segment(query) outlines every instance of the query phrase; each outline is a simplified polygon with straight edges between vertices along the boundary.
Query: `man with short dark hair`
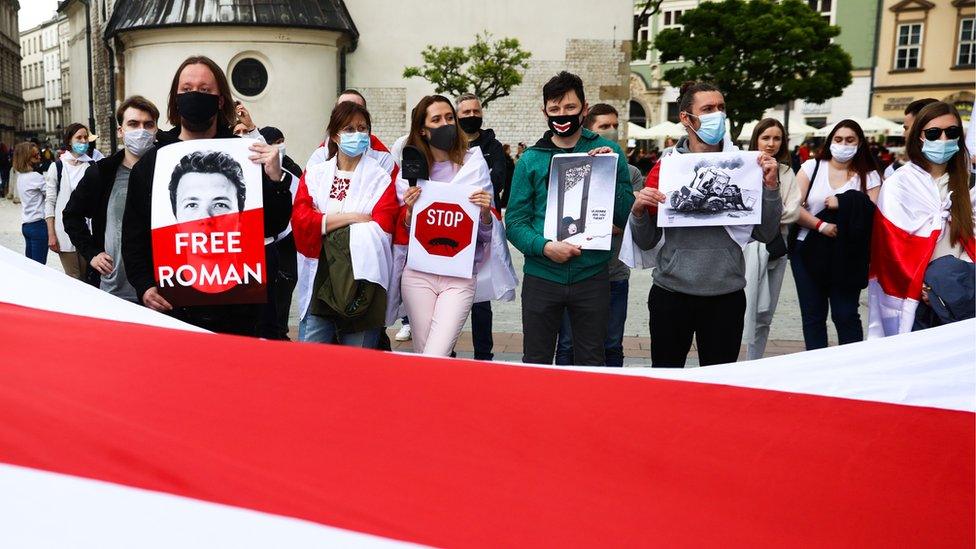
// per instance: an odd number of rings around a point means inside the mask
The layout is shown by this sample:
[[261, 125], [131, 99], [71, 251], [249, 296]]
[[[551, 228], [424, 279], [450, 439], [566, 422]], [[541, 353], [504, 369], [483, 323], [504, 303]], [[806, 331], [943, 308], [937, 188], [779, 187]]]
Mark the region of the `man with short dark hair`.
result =
[[556, 337], [564, 312], [568, 312], [574, 336], [574, 365], [604, 365], [610, 294], [608, 266], [611, 256], [610, 251], [586, 250], [566, 242], [549, 240], [543, 236], [548, 198], [549, 169], [554, 155], [564, 153], [617, 153], [617, 163], [613, 224], [623, 228], [634, 200], [630, 175], [625, 156], [618, 144], [607, 140], [582, 126], [588, 110], [582, 80], [576, 75], [563, 71], [548, 81], [543, 88], [543, 113], [550, 128], [535, 145], [525, 150], [515, 169], [506, 217], [507, 235], [510, 242], [526, 256], [522, 290], [523, 362], [551, 364], [554, 356]]
[[[138, 303], [139, 299], [134, 288], [128, 281], [121, 251], [121, 230], [131, 171], [136, 162], [154, 145], [159, 115], [159, 111], [153, 103], [141, 96], [132, 96], [123, 101], [116, 113], [117, 133], [124, 146], [123, 150], [95, 162], [89, 167], [66, 205], [63, 215], [65, 230], [76, 249], [89, 265], [88, 282], [117, 297]], [[90, 227], [86, 219], [91, 219]]]
[[[932, 103], [939, 102], [934, 98], [924, 98], [913, 101], [907, 105], [904, 111], [903, 132], [903, 137], [906, 142], [915, 118], [922, 109]], [[893, 175], [895, 171], [901, 167], [902, 163], [897, 160], [886, 167], [884, 174], [885, 179]]]
[[[457, 97], [456, 106], [458, 124], [468, 139], [469, 148], [479, 147], [488, 165], [493, 188], [494, 206], [496, 211], [500, 211], [504, 195], [507, 195], [506, 182], [506, 173], [507, 169], [506, 158], [502, 145], [495, 137], [494, 130], [483, 128], [483, 113], [480, 99], [472, 93], [466, 93]], [[490, 300], [473, 303], [471, 311], [471, 319], [474, 360], [493, 360], [492, 313]]]
[[[614, 226], [613, 231], [609, 269], [610, 290], [609, 303], [609, 319], [605, 344], [606, 366], [623, 367], [623, 339], [627, 310], [630, 270], [618, 257], [622, 242], [623, 232], [621, 228]], [[612, 142], [619, 142], [619, 112], [611, 105], [602, 103], [591, 106], [583, 127]], [[564, 315], [558, 337], [555, 360], [556, 365], [573, 365], [573, 334], [568, 313]], [[637, 192], [643, 187], [644, 179], [640, 169], [628, 163], [632, 191]]]
[[[179, 319], [202, 328], [216, 332], [257, 337], [262, 306], [248, 303], [174, 307], [160, 294], [153, 271], [153, 256], [151, 226], [151, 208], [157, 152], [159, 148], [178, 142], [202, 139], [238, 139], [231, 131], [231, 123], [236, 119], [236, 109], [226, 76], [220, 66], [206, 56], [193, 56], [185, 60], [174, 74], [169, 93], [168, 118], [174, 129], [157, 134], [158, 145], [148, 151], [132, 170], [122, 230], [122, 253], [127, 269], [127, 276], [143, 305], [161, 312], [170, 312]], [[261, 142], [250, 145], [251, 161], [262, 166], [262, 192], [266, 262], [269, 271], [277, 268], [274, 250], [268, 246], [278, 234], [287, 227], [291, 213], [291, 174], [281, 168], [278, 148]]]

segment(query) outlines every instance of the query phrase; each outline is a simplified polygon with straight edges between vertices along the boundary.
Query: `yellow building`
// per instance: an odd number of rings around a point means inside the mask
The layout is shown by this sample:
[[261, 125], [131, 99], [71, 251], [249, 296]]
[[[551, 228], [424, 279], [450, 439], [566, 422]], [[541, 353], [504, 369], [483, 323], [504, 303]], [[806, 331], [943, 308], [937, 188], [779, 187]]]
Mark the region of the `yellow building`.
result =
[[955, 104], [965, 119], [971, 115], [974, 99], [974, 79], [976, 62], [976, 0], [883, 0], [871, 114], [881, 116], [899, 122], [904, 118], [903, 109], [913, 100], [930, 97]]

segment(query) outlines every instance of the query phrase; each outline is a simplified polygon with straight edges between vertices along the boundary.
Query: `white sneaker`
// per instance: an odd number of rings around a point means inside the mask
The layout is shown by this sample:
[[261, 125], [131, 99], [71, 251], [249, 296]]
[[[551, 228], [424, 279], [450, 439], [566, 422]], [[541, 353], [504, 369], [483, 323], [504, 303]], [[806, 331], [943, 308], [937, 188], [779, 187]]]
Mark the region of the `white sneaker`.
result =
[[400, 330], [395, 335], [394, 339], [399, 342], [403, 342], [411, 340], [411, 329], [410, 324], [403, 324]]

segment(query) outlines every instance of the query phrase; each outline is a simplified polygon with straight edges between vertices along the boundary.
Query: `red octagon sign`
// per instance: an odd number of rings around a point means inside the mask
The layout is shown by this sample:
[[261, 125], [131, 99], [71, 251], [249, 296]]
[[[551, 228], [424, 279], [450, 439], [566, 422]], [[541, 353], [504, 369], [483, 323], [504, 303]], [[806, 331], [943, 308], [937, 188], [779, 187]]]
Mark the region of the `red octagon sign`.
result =
[[468, 247], [472, 242], [473, 221], [459, 205], [440, 202], [435, 202], [417, 214], [415, 237], [429, 254], [438, 256], [453, 257]]

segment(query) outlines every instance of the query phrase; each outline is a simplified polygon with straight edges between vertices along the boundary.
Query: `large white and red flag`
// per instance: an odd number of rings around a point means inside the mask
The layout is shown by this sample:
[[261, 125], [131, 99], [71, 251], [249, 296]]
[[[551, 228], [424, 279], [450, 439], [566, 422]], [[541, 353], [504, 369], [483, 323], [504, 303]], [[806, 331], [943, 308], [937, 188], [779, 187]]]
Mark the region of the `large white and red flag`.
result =
[[[939, 240], [949, 237], [947, 223], [952, 197], [942, 198], [930, 175], [916, 164], [907, 163], [882, 185], [873, 227], [868, 295], [869, 320], [868, 338], [882, 337], [911, 331], [921, 294], [925, 271]], [[975, 242], [971, 238], [962, 243], [970, 258], [976, 258]], [[968, 199], [974, 200], [972, 193]]]
[[434, 546], [745, 546], [972, 547], [976, 541], [976, 421], [976, 345], [974, 320], [897, 337], [754, 362], [665, 372], [634, 368], [582, 371], [400, 355], [325, 345], [275, 342], [191, 331], [169, 318], [122, 301], [0, 248], [0, 538], [1, 547], [300, 547], [422, 544]]

